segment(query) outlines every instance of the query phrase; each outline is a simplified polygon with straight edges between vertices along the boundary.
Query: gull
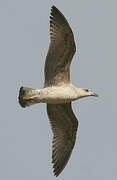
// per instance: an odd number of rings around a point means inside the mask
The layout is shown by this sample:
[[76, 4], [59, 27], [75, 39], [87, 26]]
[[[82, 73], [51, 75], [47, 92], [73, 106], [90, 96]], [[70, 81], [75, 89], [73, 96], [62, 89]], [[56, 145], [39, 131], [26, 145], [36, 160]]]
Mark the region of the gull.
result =
[[70, 66], [71, 62], [76, 50], [73, 33], [70, 27], [68, 22], [62, 13], [53, 5], [51, 9], [50, 22], [50, 44], [45, 63], [45, 81], [43, 89], [36, 89], [24, 87], [21, 87], [19, 91], [19, 103], [23, 108], [34, 104], [41, 103], [47, 103], [47, 111], [51, 126], [53, 132], [52, 163], [53, 163], [54, 175], [57, 176], [62, 172], [66, 165], [69, 159], [75, 144], [78, 125], [78, 120], [73, 112], [71, 102], [84, 97], [93, 96], [97, 97], [97, 94], [85, 88], [78, 88], [73, 85], [70, 80]]

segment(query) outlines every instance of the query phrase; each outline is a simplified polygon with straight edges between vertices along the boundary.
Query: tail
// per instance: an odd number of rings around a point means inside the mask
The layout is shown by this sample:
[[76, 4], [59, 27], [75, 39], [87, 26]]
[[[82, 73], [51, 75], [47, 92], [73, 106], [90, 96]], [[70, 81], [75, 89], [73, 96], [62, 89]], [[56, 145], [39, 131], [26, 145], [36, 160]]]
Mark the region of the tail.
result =
[[21, 87], [19, 91], [19, 95], [18, 100], [19, 98], [19, 104], [22, 105], [20, 106], [24, 108], [33, 104], [35, 104], [34, 97], [34, 89], [25, 87]]

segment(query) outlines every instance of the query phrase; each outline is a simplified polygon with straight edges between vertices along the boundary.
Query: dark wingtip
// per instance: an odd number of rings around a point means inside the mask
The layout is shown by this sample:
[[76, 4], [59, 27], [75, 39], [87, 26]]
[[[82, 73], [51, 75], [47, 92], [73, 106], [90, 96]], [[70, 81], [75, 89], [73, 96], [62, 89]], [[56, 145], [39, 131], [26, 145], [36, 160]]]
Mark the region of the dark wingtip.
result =
[[19, 91], [19, 98], [18, 96], [19, 103], [21, 106], [21, 107], [25, 108], [26, 107], [26, 103], [23, 99], [24, 95], [25, 97], [26, 92], [24, 87], [21, 87]]
[[54, 4], [51, 8], [51, 11], [53, 9], [57, 9]]

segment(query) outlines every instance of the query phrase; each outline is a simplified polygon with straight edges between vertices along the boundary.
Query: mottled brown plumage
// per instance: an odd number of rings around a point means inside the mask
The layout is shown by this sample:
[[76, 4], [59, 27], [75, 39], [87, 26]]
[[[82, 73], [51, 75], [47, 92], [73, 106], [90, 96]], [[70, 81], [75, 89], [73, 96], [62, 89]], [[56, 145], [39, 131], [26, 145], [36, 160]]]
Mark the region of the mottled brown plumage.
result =
[[54, 6], [53, 6], [51, 10], [50, 23], [50, 35], [51, 41], [46, 59], [45, 66], [45, 87], [49, 86], [56, 85], [63, 83], [68, 83], [70, 80], [70, 65], [73, 57], [76, 50], [75, 42], [74, 41], [74, 37], [71, 29], [66, 19], [62, 13]]
[[64, 168], [66, 165], [69, 159], [76, 140], [76, 135], [78, 124], [77, 118], [75, 116], [72, 110], [71, 103], [68, 103], [64, 104], [54, 104], [56, 105], [51, 104], [47, 104], [47, 109], [48, 115], [51, 123], [53, 134], [54, 132], [53, 142], [53, 146], [52, 159], [54, 171], [55, 175], [58, 176]]

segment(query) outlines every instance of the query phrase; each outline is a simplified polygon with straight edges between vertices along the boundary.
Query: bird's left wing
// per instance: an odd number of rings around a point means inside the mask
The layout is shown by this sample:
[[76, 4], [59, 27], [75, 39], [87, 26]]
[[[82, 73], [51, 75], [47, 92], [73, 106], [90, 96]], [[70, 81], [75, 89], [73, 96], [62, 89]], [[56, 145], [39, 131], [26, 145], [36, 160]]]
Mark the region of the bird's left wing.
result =
[[61, 82], [68, 83], [70, 80], [70, 65], [73, 57], [76, 50], [76, 48], [74, 40], [74, 36], [72, 31], [66, 19], [62, 13], [54, 6], [52, 6], [50, 20], [50, 38], [51, 40], [48, 52], [46, 59], [45, 66], [45, 87], [49, 86], [56, 85], [60, 84]]
[[50, 120], [53, 133], [54, 134], [53, 139], [53, 145], [52, 160], [54, 171], [55, 176], [58, 176], [64, 168], [66, 165], [69, 159], [73, 148], [75, 143], [76, 138], [76, 134], [78, 125], [78, 121], [74, 114], [72, 110], [71, 103], [67, 103], [65, 104], [47, 104], [47, 109], [48, 115]]

